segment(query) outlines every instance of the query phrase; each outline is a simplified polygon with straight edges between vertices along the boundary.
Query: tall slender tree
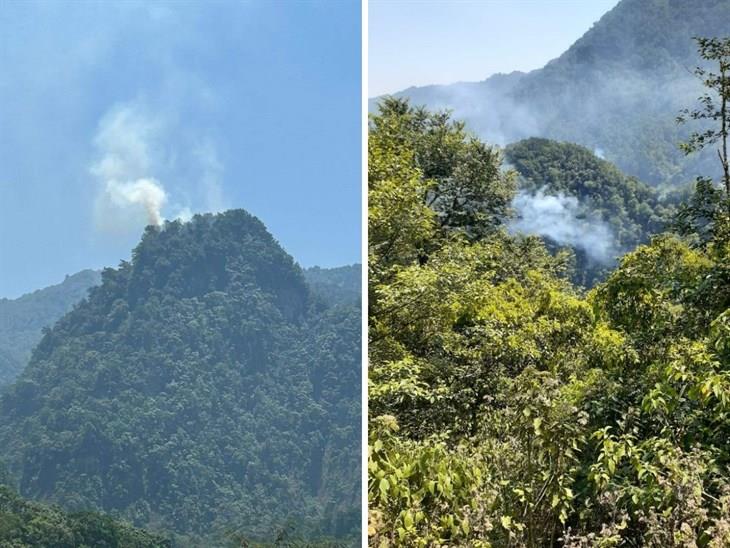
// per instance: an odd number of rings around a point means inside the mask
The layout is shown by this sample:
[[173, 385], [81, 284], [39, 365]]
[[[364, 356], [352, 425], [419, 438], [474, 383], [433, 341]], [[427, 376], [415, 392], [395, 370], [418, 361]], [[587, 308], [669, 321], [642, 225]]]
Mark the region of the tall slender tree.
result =
[[[706, 88], [706, 92], [698, 99], [700, 105], [695, 109], [684, 109], [677, 118], [678, 122], [683, 123], [690, 119], [697, 120], [706, 120], [717, 124], [702, 130], [693, 132], [687, 141], [680, 145], [682, 150], [687, 154], [693, 153], [711, 145], [719, 144], [717, 151], [722, 167], [725, 192], [725, 199], [730, 198], [730, 166], [728, 158], [728, 136], [730, 132], [730, 37], [718, 38], [695, 37], [700, 57], [705, 61], [717, 65], [717, 73], [705, 67], [697, 67], [694, 72], [701, 80]], [[727, 204], [730, 209], [730, 199]]]

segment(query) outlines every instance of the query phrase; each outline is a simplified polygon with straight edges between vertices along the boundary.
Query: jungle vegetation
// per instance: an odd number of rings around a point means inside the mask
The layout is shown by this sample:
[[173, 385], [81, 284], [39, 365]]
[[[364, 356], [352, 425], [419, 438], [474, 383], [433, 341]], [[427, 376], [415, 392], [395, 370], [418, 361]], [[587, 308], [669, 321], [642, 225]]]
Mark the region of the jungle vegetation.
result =
[[[621, 210], [627, 190], [650, 206], [655, 198], [635, 181], [622, 179], [601, 163], [602, 176], [616, 186], [592, 191], [590, 196], [618, 217], [616, 226], [629, 227], [626, 244], [636, 243], [598, 285], [587, 291], [571, 282], [575, 262], [569, 249], [548, 249], [541, 238], [509, 232], [510, 202], [518, 186], [515, 173], [502, 168], [502, 151], [479, 141], [445, 113], [434, 113], [388, 97], [369, 121], [369, 437], [368, 456], [369, 540], [371, 546], [568, 547], [730, 547], [730, 199], [723, 179], [699, 178], [689, 199], [677, 208], [666, 231], [641, 240], [655, 228], [652, 212], [640, 205]], [[729, 112], [722, 107], [730, 95], [730, 39], [698, 40], [700, 55], [714, 70], [703, 80], [719, 84], [709, 90], [715, 140], [699, 144], [713, 154], [727, 142]], [[565, 153], [565, 146], [530, 142], [511, 151], [525, 153], [523, 169], [551, 174], [553, 165], [530, 165], [528, 149], [544, 146], [542, 159]], [[571, 170], [563, 180], [558, 171], [550, 184], [573, 188], [585, 179], [580, 170]]]
[[172, 548], [171, 542], [163, 537], [140, 530], [106, 516], [92, 512], [68, 513], [57, 507], [26, 501], [22, 499], [8, 487], [0, 485], [0, 546], [11, 548]]
[[[352, 543], [360, 532], [360, 386], [360, 303], [348, 291], [352, 275], [318, 272], [317, 292], [311, 290], [301, 269], [256, 218], [240, 209], [197, 216], [190, 222], [170, 221], [161, 228], [149, 226], [130, 260], [103, 271], [100, 285], [50, 328], [46, 328], [28, 364], [15, 383], [6, 387], [0, 398], [0, 459], [7, 469], [7, 482], [25, 498], [56, 503], [69, 512], [98, 511], [165, 535], [177, 546], [227, 546], [244, 537], [249, 542], [270, 542], [283, 527], [294, 527], [301, 542]], [[341, 291], [325, 299], [331, 281]]]
[[[607, 226], [611, 240], [612, 256], [600, 261], [592, 260], [586, 250], [575, 246], [571, 248], [576, 257], [575, 271], [572, 280], [575, 284], [591, 287], [606, 276], [616, 265], [614, 258], [633, 249], [640, 244], [648, 243], [651, 236], [663, 232], [674, 217], [678, 197], [676, 193], [668, 196], [663, 196], [653, 187], [623, 173], [613, 164], [596, 156], [594, 152], [582, 146], [567, 142], [558, 142], [542, 138], [530, 138], [508, 146], [504, 150], [504, 158], [507, 165], [516, 171], [518, 178], [518, 190], [532, 194], [539, 192], [549, 195], [560, 195], [574, 197], [579, 205], [576, 214]], [[547, 237], [546, 244], [551, 250], [561, 246]]]

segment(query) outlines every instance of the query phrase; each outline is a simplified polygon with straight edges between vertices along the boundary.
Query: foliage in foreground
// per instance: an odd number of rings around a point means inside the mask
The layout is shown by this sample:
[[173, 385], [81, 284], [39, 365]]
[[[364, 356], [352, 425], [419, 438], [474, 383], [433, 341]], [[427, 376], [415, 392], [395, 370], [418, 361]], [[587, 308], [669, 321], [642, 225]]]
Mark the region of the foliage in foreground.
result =
[[[385, 101], [371, 122], [369, 144], [369, 293], [369, 445], [368, 449], [369, 539], [372, 546], [569, 547], [650, 546], [658, 547], [701, 546], [719, 548], [730, 544], [730, 239], [723, 237], [723, 216], [716, 217], [711, 238], [701, 247], [667, 233], [627, 254], [606, 281], [584, 295], [568, 282], [570, 258], [561, 252], [551, 256], [538, 238], [511, 236], [503, 230], [513, 186], [499, 168], [499, 152], [473, 142], [460, 125], [393, 99]], [[433, 201], [435, 190], [457, 182], [472, 200]], [[492, 168], [479, 170], [480, 178], [469, 177], [475, 151]], [[462, 223], [443, 223], [444, 218], [460, 218], [450, 208], [467, 210]]]

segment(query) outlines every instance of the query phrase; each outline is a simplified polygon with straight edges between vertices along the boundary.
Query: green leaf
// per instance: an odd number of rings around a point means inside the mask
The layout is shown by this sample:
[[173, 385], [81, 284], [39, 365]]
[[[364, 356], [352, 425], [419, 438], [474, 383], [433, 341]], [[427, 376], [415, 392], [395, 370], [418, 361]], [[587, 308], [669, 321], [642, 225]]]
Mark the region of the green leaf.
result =
[[500, 520], [501, 524], [504, 529], [509, 530], [511, 529], [512, 521], [511, 517], [509, 516], [501, 516]]
[[406, 510], [403, 517], [403, 521], [404, 525], [407, 530], [412, 529], [414, 524], [414, 518], [412, 513], [411, 510]]

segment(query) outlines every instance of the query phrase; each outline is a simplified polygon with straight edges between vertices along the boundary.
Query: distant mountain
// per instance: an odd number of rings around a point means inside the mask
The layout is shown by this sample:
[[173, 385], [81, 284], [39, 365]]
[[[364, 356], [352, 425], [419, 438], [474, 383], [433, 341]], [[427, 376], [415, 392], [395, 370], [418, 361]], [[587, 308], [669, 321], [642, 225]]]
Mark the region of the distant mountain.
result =
[[[699, 174], [712, 175], [720, 171], [715, 152], [711, 149], [695, 157], [685, 158], [676, 146], [685, 136], [689, 128], [676, 126], [675, 118], [681, 108], [693, 106], [703, 87], [691, 72], [699, 62], [692, 36], [726, 36], [730, 31], [730, 0], [623, 0], [607, 13], [563, 54], [540, 69], [527, 73], [497, 74], [481, 82], [409, 88], [394, 95], [409, 97], [413, 105], [424, 105], [431, 109], [452, 108], [455, 118], [465, 120], [469, 128], [488, 141], [503, 145], [530, 137], [544, 137], [581, 144], [614, 163], [623, 171], [653, 185], [675, 186], [692, 180]], [[371, 110], [376, 108], [377, 98], [370, 102]]]
[[22, 296], [16, 299], [0, 299], [0, 387], [13, 381], [28, 362], [33, 348], [41, 338], [43, 328], [51, 326], [86, 296], [90, 288], [100, 283], [102, 273], [92, 270], [85, 270], [71, 276], [67, 276], [63, 282]]
[[312, 267], [304, 270], [305, 279], [314, 293], [322, 297], [327, 302], [331, 304], [342, 303], [351, 303], [358, 302], [361, 298], [362, 293], [361, 282], [362, 265], [354, 264], [348, 266], [329, 268]]
[[239, 209], [215, 215], [197, 215], [190, 223], [169, 222], [161, 229], [148, 227], [130, 262], [102, 272], [102, 283], [90, 291], [89, 296], [45, 333], [25, 370], [0, 399], [0, 456], [22, 496], [55, 502], [71, 510], [91, 509], [112, 513], [140, 526], [170, 533], [181, 545], [220, 546], [231, 532], [253, 538], [270, 538], [273, 531], [290, 524], [309, 538], [360, 539], [360, 307], [358, 302], [329, 305], [312, 293], [299, 266], [277, 243], [258, 219]]
[[67, 513], [57, 507], [45, 505], [24, 500], [6, 486], [0, 485], [0, 546], [16, 548], [36, 548], [40, 547], [59, 548], [97, 547], [112, 548], [168, 548], [172, 546], [170, 542], [162, 537], [140, 530], [106, 516], [91, 512]]

